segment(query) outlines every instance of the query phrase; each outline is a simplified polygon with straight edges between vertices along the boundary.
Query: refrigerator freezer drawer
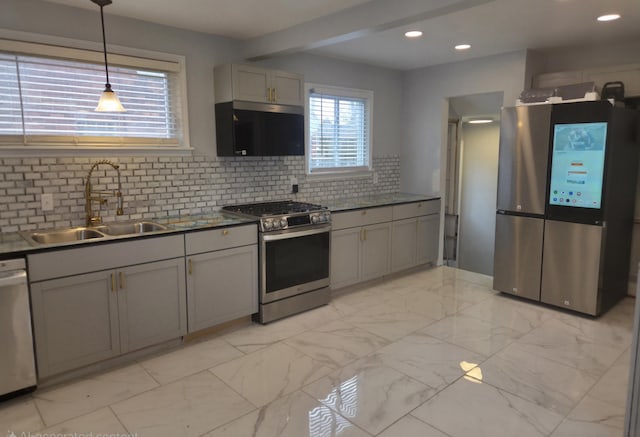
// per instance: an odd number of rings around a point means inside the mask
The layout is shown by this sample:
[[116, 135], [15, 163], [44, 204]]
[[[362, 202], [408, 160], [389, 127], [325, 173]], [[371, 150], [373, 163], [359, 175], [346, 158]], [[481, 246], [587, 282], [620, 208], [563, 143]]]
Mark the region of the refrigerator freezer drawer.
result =
[[545, 225], [543, 266], [541, 300], [545, 303], [596, 316], [598, 312], [598, 294], [602, 241], [604, 228], [598, 226], [547, 220]]
[[493, 288], [499, 291], [538, 301], [540, 300], [540, 286], [542, 255], [544, 220], [540, 218], [535, 218], [497, 214], [496, 219], [496, 228], [494, 262], [494, 277]]

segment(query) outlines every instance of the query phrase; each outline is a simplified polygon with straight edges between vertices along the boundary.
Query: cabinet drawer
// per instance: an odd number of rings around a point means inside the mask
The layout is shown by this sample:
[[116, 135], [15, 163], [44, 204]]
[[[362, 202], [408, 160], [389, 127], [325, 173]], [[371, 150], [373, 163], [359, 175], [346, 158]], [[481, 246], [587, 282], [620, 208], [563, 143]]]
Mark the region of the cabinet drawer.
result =
[[379, 208], [372, 208], [353, 211], [336, 213], [332, 215], [332, 229], [336, 230], [354, 227], [363, 226], [391, 221], [393, 216], [393, 211], [392, 207], [381, 207]]
[[393, 220], [401, 220], [415, 217], [437, 213], [440, 211], [440, 199], [423, 201], [393, 206]]
[[213, 251], [253, 244], [257, 244], [257, 225], [250, 225], [208, 230], [189, 233], [185, 235], [186, 254], [188, 255]]
[[85, 245], [81, 247], [28, 255], [29, 277], [31, 282], [115, 268], [180, 257], [184, 256], [184, 244], [182, 235], [172, 235], [163, 237], [147, 238], [123, 242], [117, 242], [106, 244]]

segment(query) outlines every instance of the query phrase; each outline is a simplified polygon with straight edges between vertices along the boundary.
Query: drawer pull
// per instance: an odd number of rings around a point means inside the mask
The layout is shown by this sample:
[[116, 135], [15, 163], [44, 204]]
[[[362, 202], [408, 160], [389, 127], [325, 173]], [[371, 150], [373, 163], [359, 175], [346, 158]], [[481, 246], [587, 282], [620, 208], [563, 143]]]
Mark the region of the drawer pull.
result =
[[223, 236], [227, 236], [229, 233], [229, 231], [227, 230], [223, 230], [222, 233]]
[[367, 213], [366, 209], [365, 211], [364, 209], [361, 213], [362, 215], [366, 215]]

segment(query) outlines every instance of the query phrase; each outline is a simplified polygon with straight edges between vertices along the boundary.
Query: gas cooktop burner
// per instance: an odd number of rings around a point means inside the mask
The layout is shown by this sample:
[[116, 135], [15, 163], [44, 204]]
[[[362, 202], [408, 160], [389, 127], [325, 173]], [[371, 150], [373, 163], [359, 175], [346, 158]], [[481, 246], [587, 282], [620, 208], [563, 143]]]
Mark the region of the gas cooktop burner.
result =
[[309, 203], [293, 201], [281, 201], [258, 203], [226, 206], [222, 208], [225, 210], [258, 217], [280, 215], [284, 215], [317, 211], [323, 211], [325, 208], [319, 205]]
[[331, 214], [329, 210], [323, 206], [309, 203], [287, 200], [289, 201], [282, 201], [224, 206], [223, 210], [248, 216], [259, 218], [259, 226], [261, 232], [288, 231], [309, 226], [324, 225], [330, 225], [331, 221]]

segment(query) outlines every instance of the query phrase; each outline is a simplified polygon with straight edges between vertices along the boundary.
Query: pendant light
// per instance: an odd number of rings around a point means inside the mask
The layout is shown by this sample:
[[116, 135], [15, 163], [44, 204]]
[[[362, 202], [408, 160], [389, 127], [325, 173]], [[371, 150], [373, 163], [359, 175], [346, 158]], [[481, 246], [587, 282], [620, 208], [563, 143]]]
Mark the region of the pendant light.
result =
[[109, 77], [107, 57], [107, 53], [105, 31], [103, 9], [103, 7], [112, 3], [112, 0], [90, 0], [94, 3], [100, 6], [100, 10], [102, 30], [103, 44], [106, 79], [105, 88], [101, 96], [95, 111], [100, 112], [124, 112], [126, 111], [120, 102], [115, 92], [113, 91], [109, 82]]

